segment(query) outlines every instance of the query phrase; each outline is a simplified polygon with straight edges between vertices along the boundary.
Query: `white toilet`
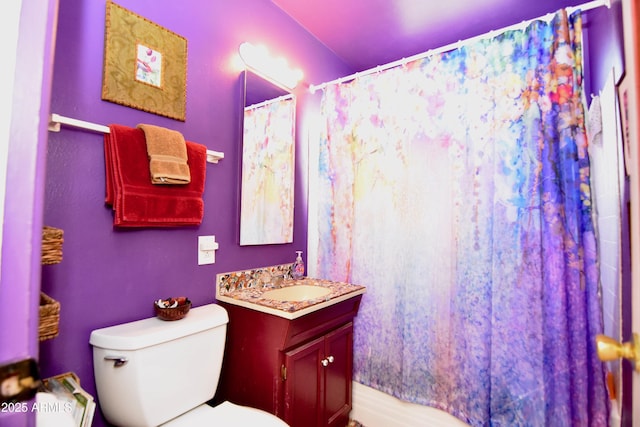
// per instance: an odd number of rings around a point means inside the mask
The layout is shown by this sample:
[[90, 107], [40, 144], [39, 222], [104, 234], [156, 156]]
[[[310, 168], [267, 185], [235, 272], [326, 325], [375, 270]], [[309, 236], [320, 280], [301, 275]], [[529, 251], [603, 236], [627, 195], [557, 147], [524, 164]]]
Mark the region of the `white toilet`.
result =
[[125, 427], [150, 426], [234, 426], [245, 425], [271, 427], [287, 427], [286, 423], [274, 415], [261, 410], [225, 402], [213, 408], [205, 403], [213, 398], [219, 380], [223, 357], [228, 319], [227, 311], [219, 305], [211, 304], [192, 309], [185, 318], [177, 321], [163, 321], [155, 317], [91, 331], [90, 343], [93, 347], [94, 370], [99, 405], [106, 419], [112, 424]]

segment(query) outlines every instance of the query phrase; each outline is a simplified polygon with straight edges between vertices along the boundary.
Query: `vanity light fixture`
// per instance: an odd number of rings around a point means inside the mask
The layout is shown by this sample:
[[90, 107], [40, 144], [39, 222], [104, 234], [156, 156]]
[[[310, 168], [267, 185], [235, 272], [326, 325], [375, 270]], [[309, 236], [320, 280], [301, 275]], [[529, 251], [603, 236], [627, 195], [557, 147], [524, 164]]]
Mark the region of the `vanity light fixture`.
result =
[[256, 46], [247, 42], [243, 42], [239, 47], [239, 56], [247, 67], [256, 71], [266, 77], [290, 89], [295, 88], [304, 75], [300, 69], [294, 69], [290, 68], [287, 62], [284, 58], [273, 58], [265, 47], [261, 46]]

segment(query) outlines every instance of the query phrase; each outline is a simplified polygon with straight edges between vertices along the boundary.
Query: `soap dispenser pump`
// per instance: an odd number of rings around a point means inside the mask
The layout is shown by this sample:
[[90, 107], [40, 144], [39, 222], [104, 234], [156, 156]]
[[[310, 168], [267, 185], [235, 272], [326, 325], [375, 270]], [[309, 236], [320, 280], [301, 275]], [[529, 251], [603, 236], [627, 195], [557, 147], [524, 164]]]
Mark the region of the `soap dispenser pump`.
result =
[[296, 259], [292, 266], [292, 278], [295, 279], [301, 279], [304, 275], [305, 271], [305, 267], [304, 262], [302, 258], [302, 251], [296, 251], [297, 255]]

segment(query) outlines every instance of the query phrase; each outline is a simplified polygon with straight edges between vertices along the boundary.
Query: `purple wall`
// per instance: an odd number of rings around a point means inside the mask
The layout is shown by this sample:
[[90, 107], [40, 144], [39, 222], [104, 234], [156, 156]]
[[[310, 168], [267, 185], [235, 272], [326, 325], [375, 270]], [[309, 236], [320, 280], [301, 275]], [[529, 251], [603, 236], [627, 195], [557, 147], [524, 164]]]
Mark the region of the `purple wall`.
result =
[[[270, 2], [261, 0], [210, 1], [191, 2], [160, 2], [153, 0], [121, 0], [118, 4], [188, 39], [187, 122], [180, 122], [101, 100], [101, 90], [105, 13], [105, 1], [60, 0], [51, 112], [104, 125], [115, 123], [131, 126], [144, 122], [171, 128], [183, 133], [186, 139], [205, 144], [210, 149], [224, 152], [226, 157], [217, 164], [208, 164], [204, 198], [205, 218], [199, 228], [114, 230], [111, 209], [105, 206], [105, 178], [102, 134], [64, 127], [60, 133], [50, 133], [48, 147], [44, 223], [64, 230], [63, 262], [43, 267], [42, 290], [61, 303], [60, 336], [41, 344], [41, 369], [44, 377], [68, 371], [77, 372], [86, 390], [95, 395], [91, 348], [88, 341], [92, 329], [153, 316], [152, 301], [160, 297], [186, 295], [198, 306], [215, 300], [214, 280], [217, 273], [294, 261], [295, 250], [307, 250], [305, 170], [306, 142], [302, 125], [298, 127], [294, 244], [241, 247], [237, 243], [240, 131], [239, 125], [241, 89], [238, 70], [232, 68], [230, 62], [241, 42], [263, 43], [304, 70], [306, 82], [319, 83], [347, 74], [351, 71], [321, 44], [309, 35]], [[220, 246], [213, 265], [197, 266], [197, 236], [214, 234]], [[298, 91], [300, 112], [309, 97], [302, 86]], [[97, 413], [95, 426], [103, 425], [103, 418]]]
[[585, 47], [585, 73], [587, 77], [585, 81], [585, 92], [588, 96], [592, 94], [596, 96], [604, 86], [609, 73], [614, 66], [615, 71], [615, 77], [619, 79], [624, 70], [622, 19], [622, 5], [620, 0], [613, 0], [610, 9], [602, 7], [589, 11], [583, 21], [583, 32]]

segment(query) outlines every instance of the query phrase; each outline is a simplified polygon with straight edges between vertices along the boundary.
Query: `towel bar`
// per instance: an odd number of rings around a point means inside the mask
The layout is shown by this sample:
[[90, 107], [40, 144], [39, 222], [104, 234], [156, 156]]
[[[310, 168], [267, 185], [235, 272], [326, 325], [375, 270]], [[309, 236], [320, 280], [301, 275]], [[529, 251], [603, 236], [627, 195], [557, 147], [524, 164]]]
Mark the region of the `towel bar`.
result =
[[[102, 133], [110, 133], [109, 127], [85, 121], [62, 116], [58, 114], [51, 114], [48, 127], [48, 131], [59, 132], [61, 129], [61, 125], [65, 125], [77, 128], [89, 130]], [[212, 163], [218, 163], [218, 161], [224, 158], [224, 153], [222, 152], [211, 150], [207, 150], [207, 162]]]

